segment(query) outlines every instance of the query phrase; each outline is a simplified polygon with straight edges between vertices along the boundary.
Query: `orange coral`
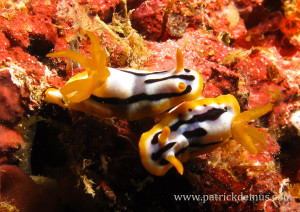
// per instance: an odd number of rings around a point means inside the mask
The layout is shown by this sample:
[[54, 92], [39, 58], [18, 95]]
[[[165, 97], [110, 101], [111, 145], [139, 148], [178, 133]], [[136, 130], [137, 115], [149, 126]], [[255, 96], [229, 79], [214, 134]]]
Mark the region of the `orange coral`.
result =
[[285, 35], [290, 36], [296, 34], [300, 32], [300, 21], [299, 17], [295, 15], [292, 15], [288, 17], [282, 19], [280, 23], [280, 29]]

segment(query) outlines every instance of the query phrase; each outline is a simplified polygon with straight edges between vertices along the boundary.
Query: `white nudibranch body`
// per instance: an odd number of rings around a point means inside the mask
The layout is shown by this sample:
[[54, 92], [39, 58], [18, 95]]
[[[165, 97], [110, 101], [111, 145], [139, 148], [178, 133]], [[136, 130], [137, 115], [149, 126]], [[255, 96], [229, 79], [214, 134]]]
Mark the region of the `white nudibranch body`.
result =
[[105, 52], [100, 46], [95, 35], [88, 32], [91, 42], [91, 53], [92, 59], [87, 58], [76, 52], [66, 50], [49, 54], [50, 57], [67, 57], [78, 62], [85, 67], [87, 71], [77, 74], [68, 81], [65, 86], [60, 89], [47, 89], [45, 100], [50, 103], [54, 103], [61, 106], [105, 117], [117, 117], [124, 118], [128, 120], [135, 120], [150, 116], [158, 115], [172, 108], [185, 101], [190, 101], [201, 97], [201, 92], [203, 88], [203, 83], [201, 75], [195, 70], [183, 68], [183, 57], [181, 51], [177, 49], [177, 65], [176, 69], [169, 71], [153, 71], [130, 69], [109, 68], [105, 66]]
[[[181, 175], [183, 172], [182, 162], [187, 161], [190, 156], [196, 154], [202, 154], [210, 152], [225, 142], [231, 137], [238, 137], [240, 141], [248, 151], [255, 154], [258, 150], [254, 143], [257, 142], [265, 147], [264, 135], [256, 129], [246, 125], [249, 120], [270, 111], [271, 105], [261, 107], [247, 112], [245, 120], [245, 113], [240, 113], [240, 108], [238, 103], [234, 96], [230, 95], [226, 95], [215, 98], [207, 98], [184, 103], [171, 112], [149, 131], [142, 135], [139, 144], [140, 154], [144, 167], [151, 173], [159, 176], [164, 175], [173, 165]], [[247, 129], [252, 132], [243, 131]], [[250, 140], [255, 137], [255, 140]]]
[[[47, 92], [48, 96], [56, 97], [54, 103], [77, 110], [105, 117], [118, 117], [125, 118], [128, 120], [136, 120], [144, 117], [157, 115], [160, 114], [184, 101], [192, 100], [201, 96], [202, 86], [202, 79], [197, 71], [189, 69], [182, 69], [182, 71], [176, 73], [176, 70], [155, 72], [153, 71], [144, 71], [132, 69], [124, 69], [108, 68], [110, 75], [106, 80], [104, 85], [94, 90], [88, 99], [78, 102], [68, 102], [58, 90], [50, 90]], [[84, 76], [78, 80], [88, 77]]]

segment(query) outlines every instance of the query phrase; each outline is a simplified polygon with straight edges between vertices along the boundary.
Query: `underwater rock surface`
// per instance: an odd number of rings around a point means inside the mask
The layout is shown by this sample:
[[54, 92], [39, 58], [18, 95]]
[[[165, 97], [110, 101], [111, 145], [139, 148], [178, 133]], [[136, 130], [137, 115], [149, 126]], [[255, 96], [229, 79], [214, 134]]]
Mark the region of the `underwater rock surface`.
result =
[[[0, 209], [3, 211], [16, 211], [21, 210], [25, 212], [50, 211], [62, 211], [59, 206], [58, 199], [55, 193], [46, 192], [44, 188], [36, 183], [18, 167], [13, 165], [0, 165], [1, 173], [1, 200]], [[10, 204], [2, 204], [5, 202]]]
[[[7, 1], [0, 6], [0, 161], [0, 201], [0, 210], [9, 208], [13, 211], [38, 210], [43, 202], [39, 200], [41, 193], [52, 211], [142, 210], [179, 211], [183, 209], [203, 211], [254, 211], [300, 211], [300, 148], [299, 121], [300, 99], [299, 91], [300, 79], [300, 55], [299, 46], [300, 26], [299, 17], [300, 1], [238, 0], [216, 1], [203, 1], [155, 0], [133, 1], [51, 0], [45, 1], [28, 0], [24, 1]], [[154, 125], [156, 117], [131, 122], [113, 117], [106, 119], [71, 110], [67, 110], [44, 102], [44, 93], [49, 87], [60, 88], [73, 76], [85, 70], [76, 63], [66, 58], [48, 58], [45, 54], [69, 48], [89, 57], [90, 42], [85, 34], [86, 30], [94, 31], [107, 52], [107, 65], [111, 67], [127, 67], [157, 71], [174, 69], [176, 65], [176, 51], [178, 47], [183, 52], [184, 66], [199, 71], [203, 78], [204, 88], [202, 93], [205, 98], [231, 94], [237, 98], [242, 111], [265, 105], [272, 101], [275, 105], [272, 112], [256, 120], [253, 124], [267, 133], [267, 148], [256, 155], [247, 152], [238, 141], [232, 140], [210, 153], [194, 157], [184, 164], [185, 171], [182, 177], [173, 169], [161, 177], [152, 176], [142, 166], [138, 150], [139, 137]], [[32, 194], [26, 201], [20, 197]]]

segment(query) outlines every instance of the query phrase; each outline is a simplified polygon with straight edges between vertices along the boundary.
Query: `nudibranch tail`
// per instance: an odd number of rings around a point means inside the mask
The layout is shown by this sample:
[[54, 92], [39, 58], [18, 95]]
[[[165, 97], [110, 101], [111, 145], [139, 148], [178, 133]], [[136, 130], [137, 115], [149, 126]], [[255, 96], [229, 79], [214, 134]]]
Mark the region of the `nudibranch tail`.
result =
[[91, 59], [77, 52], [69, 50], [64, 50], [52, 53], [45, 55], [48, 57], [66, 57], [73, 60], [77, 62], [85, 68], [87, 73], [87, 78], [76, 79], [79, 77], [71, 78], [65, 86], [60, 89], [61, 94], [67, 97], [70, 102], [75, 103], [83, 101], [89, 98], [95, 89], [101, 87], [106, 81], [106, 80], [110, 75], [109, 69], [106, 65], [106, 56], [105, 51], [100, 45], [96, 35], [90, 32], [87, 32], [88, 37], [89, 36], [91, 44], [90, 49]]
[[263, 148], [267, 148], [265, 141], [265, 134], [261, 131], [247, 124], [250, 121], [258, 118], [272, 110], [273, 106], [274, 105], [270, 103], [270, 104], [249, 110], [241, 113], [235, 116], [232, 121], [232, 134], [233, 138], [239, 142], [244, 146], [246, 150], [253, 154], [257, 154], [260, 150], [258, 146], [254, 145], [256, 144], [260, 144]]

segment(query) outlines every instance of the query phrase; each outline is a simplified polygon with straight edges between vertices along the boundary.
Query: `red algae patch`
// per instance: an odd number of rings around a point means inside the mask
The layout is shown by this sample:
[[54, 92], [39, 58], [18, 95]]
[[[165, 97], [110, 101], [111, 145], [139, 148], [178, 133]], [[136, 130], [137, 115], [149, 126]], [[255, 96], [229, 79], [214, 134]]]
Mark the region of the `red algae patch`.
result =
[[12, 124], [12, 125], [17, 123], [21, 118], [24, 112], [24, 109], [21, 104], [21, 98], [20, 91], [17, 86], [12, 83], [10, 74], [7, 69], [6, 71], [1, 71], [0, 74], [0, 122], [5, 123]]
[[0, 125], [0, 132], [1, 136], [0, 141], [0, 147], [2, 151], [9, 148], [17, 148], [21, 145], [22, 141], [22, 137], [21, 136], [17, 131], [9, 129], [2, 125]]

